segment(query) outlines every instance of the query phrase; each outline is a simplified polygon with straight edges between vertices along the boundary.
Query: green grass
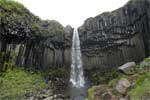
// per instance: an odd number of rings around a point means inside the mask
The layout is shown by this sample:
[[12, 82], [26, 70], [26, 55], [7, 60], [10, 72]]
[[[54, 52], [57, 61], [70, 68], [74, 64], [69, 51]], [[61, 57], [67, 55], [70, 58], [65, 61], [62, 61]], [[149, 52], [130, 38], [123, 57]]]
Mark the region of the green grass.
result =
[[11, 0], [0, 0], [0, 5], [3, 9], [8, 10], [24, 10], [24, 6], [21, 4], [15, 1]]
[[146, 96], [149, 96], [150, 98], [150, 72], [146, 73], [144, 75], [140, 76], [138, 80], [136, 81], [136, 85], [132, 88], [131, 89], [128, 93], [132, 100], [135, 100], [143, 98]]
[[94, 93], [97, 88], [98, 90], [99, 86], [93, 86], [89, 89], [88, 90], [88, 99], [90, 100], [94, 100], [94, 94], [96, 93]]
[[115, 86], [121, 78], [119, 77], [114, 79], [110, 81], [109, 80], [108, 86], [112, 87], [116, 87]]
[[132, 100], [142, 99], [145, 100], [150, 97], [150, 56], [149, 58], [145, 58], [144, 61], [141, 62], [136, 68], [136, 74], [138, 74], [138, 78], [135, 82], [135, 85], [132, 87], [131, 88], [129, 92], [128, 93]]
[[101, 100], [107, 100], [103, 98], [107, 97], [107, 95], [111, 95], [112, 93], [111, 92], [112, 90], [106, 85], [100, 85], [98, 86], [93, 86], [89, 89], [88, 90], [88, 100], [95, 100], [96, 95], [98, 98], [96, 100], [99, 98]]
[[[98, 86], [92, 86], [92, 87], [88, 89], [88, 99], [90, 100], [94, 100], [95, 96], [96, 96], [95, 93], [96, 90], [100, 91], [104, 91], [104, 95], [106, 93], [111, 94], [117, 97], [121, 97], [120, 98], [124, 97], [124, 95], [118, 93], [115, 89], [115, 88], [117, 84], [120, 79], [124, 79], [124, 78], [128, 79], [131, 84], [132, 84], [130, 88], [128, 88], [127, 93], [127, 97], [128, 95], [131, 99], [132, 100], [148, 100], [150, 97], [150, 56], [149, 58], [145, 58], [140, 64], [136, 65], [136, 66], [133, 71], [132, 74], [128, 75], [125, 75], [120, 73], [116, 70], [113, 70], [109, 73], [108, 71], [105, 76], [105, 73], [102, 75], [101, 76], [96, 74], [92, 74], [93, 76], [92, 78], [96, 81], [100, 83], [99, 81], [104, 81], [104, 80], [109, 81], [107, 85], [107, 82], [100, 82], [105, 85], [103, 86], [99, 84]], [[102, 100], [103, 100], [103, 93], [102, 93], [98, 96], [102, 97]], [[101, 80], [100, 79], [101, 77]]]
[[95, 73], [95, 69], [94, 71], [89, 71], [89, 75], [88, 73], [90, 81], [96, 85], [102, 84], [106, 84], [107, 83], [113, 79], [118, 78], [116, 77], [120, 76], [121, 73], [115, 68], [111, 69], [111, 70], [98, 73]]
[[24, 95], [27, 93], [33, 92], [37, 90], [40, 90], [46, 87], [47, 85], [44, 81], [44, 80], [40, 74], [32, 73], [27, 72], [22, 69], [18, 69], [16, 68], [12, 70], [7, 70], [7, 72], [6, 72], [1, 76], [0, 77], [0, 99], [5, 100], [22, 100]]
[[70, 74], [69, 70], [65, 68], [51, 68], [50, 70], [49, 68], [48, 74], [46, 76], [54, 77], [65, 78], [69, 76]]

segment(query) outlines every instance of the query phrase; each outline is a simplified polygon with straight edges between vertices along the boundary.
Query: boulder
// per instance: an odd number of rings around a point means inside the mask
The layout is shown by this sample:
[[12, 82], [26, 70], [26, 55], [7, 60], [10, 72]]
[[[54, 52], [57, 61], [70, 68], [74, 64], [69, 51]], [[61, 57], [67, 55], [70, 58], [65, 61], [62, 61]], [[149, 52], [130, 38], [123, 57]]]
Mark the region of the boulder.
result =
[[131, 86], [130, 82], [125, 78], [123, 78], [119, 80], [115, 88], [117, 91], [118, 92], [121, 94], [126, 94], [127, 89]]
[[129, 62], [127, 63], [126, 63], [118, 68], [120, 70], [126, 74], [130, 74], [133, 69], [136, 65], [135, 62]]

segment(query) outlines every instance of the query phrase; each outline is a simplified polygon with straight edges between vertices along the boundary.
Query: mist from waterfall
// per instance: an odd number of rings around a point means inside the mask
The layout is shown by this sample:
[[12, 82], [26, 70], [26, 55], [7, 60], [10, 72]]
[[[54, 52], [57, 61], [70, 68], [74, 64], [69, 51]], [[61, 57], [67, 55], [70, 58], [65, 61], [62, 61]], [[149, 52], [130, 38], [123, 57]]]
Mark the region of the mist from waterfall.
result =
[[71, 72], [70, 82], [71, 82], [73, 86], [77, 88], [84, 87], [85, 82], [83, 72], [82, 63], [81, 54], [80, 45], [80, 41], [78, 31], [79, 30], [75, 29], [74, 30], [72, 41], [72, 50], [71, 55], [72, 53], [71, 58], [72, 56]]

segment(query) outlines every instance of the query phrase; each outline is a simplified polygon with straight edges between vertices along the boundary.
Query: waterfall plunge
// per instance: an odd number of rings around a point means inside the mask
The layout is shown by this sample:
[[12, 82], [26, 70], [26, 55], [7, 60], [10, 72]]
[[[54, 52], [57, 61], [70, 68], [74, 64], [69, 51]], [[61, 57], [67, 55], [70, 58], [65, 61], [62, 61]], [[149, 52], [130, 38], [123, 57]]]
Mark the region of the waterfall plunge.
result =
[[82, 64], [81, 55], [80, 46], [80, 42], [79, 38], [78, 31], [77, 29], [74, 29], [73, 37], [72, 42], [72, 54], [71, 52], [72, 56], [72, 60], [71, 69], [71, 74], [70, 81], [74, 87], [78, 88], [83, 87], [84, 87], [85, 82], [83, 72]]

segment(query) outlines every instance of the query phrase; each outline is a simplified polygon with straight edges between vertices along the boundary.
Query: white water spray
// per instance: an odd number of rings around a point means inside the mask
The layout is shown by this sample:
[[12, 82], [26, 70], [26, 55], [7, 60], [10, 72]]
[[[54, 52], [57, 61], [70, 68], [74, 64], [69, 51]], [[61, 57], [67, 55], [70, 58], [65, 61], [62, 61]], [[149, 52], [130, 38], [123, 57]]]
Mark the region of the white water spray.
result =
[[72, 56], [72, 60], [71, 69], [71, 74], [70, 81], [74, 87], [78, 88], [83, 87], [84, 87], [85, 82], [83, 72], [82, 64], [81, 55], [80, 46], [80, 42], [79, 38], [78, 31], [77, 29], [74, 29], [73, 37], [72, 42], [72, 54], [71, 52]]

